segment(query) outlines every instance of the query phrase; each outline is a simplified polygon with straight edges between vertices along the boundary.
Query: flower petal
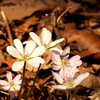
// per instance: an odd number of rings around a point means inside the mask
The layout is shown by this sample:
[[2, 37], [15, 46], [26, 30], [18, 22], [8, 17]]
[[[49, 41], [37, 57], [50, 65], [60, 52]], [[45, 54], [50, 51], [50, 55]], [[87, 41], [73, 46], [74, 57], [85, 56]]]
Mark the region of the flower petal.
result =
[[19, 80], [14, 82], [19, 85], [22, 83], [22, 80]]
[[44, 46], [39, 46], [41, 47], [37, 47], [31, 55], [30, 57], [35, 57], [43, 55], [45, 51], [46, 50]]
[[39, 45], [40, 47], [41, 45], [40, 40], [38, 36], [38, 35], [33, 32], [30, 32], [29, 34], [35, 43]]
[[60, 90], [65, 90], [66, 88], [66, 86], [62, 85], [52, 85], [53, 88]]
[[56, 47], [52, 47], [54, 48], [48, 48], [50, 51], [55, 50], [53, 51], [58, 51], [61, 55], [63, 52], [64, 51]]
[[6, 48], [8, 53], [14, 57], [17, 58], [22, 59], [22, 56], [21, 58], [20, 54], [16, 48], [12, 46], [9, 46]]
[[9, 82], [10, 81], [12, 80], [12, 74], [9, 70], [6, 75]]
[[14, 44], [18, 51], [22, 54], [23, 54], [23, 46], [22, 42], [18, 39], [15, 39], [14, 42]]
[[78, 55], [74, 55], [76, 56], [71, 57], [69, 60], [70, 63], [80, 60], [80, 56]]
[[2, 88], [5, 90], [9, 90], [10, 87], [8, 86], [3, 86]]
[[51, 58], [53, 63], [57, 65], [60, 65], [61, 64], [61, 60], [59, 52], [55, 51], [52, 51], [52, 55]]
[[20, 85], [16, 85], [14, 88], [16, 89], [14, 90], [20, 90], [21, 85], [20, 87]]
[[18, 61], [14, 62], [14, 64], [12, 66], [12, 70], [14, 71], [18, 71], [24, 66], [24, 62], [26, 61]]
[[70, 62], [71, 66], [75, 65], [73, 66], [78, 66], [82, 64], [82, 60], [81, 62], [80, 57], [79, 55], [76, 55], [72, 57], [69, 59], [69, 64]]
[[70, 71], [68, 67], [65, 66], [61, 68], [59, 72], [59, 74], [65, 81], [67, 77], [70, 77]]
[[36, 46], [36, 45], [33, 41], [29, 40], [31, 41], [28, 41], [25, 47], [25, 53], [27, 54], [31, 54], [35, 48]]
[[17, 75], [13, 80], [15, 81], [19, 81], [21, 77], [21, 75]]
[[62, 67], [61, 66], [53, 64], [52, 65], [52, 69], [54, 70], [58, 70]]
[[[69, 55], [70, 51], [70, 47], [68, 45], [64, 50], [62, 54], [63, 56], [68, 55]], [[67, 56], [67, 58], [68, 58], [68, 57]]]
[[44, 63], [44, 59], [43, 59], [40, 57], [35, 57], [35, 58], [28, 60], [27, 63], [35, 67], [39, 67], [40, 62], [41, 63]]
[[4, 80], [0, 80], [0, 85], [8, 85], [8, 82]]
[[48, 44], [50, 42], [51, 38], [51, 32], [49, 31], [45, 28], [43, 28], [42, 31], [42, 38], [43, 44]]
[[80, 84], [83, 80], [89, 76], [89, 73], [87, 72], [85, 73], [83, 73], [78, 76], [74, 81], [74, 85], [76, 86]]
[[55, 46], [57, 44], [65, 40], [63, 39], [65, 38], [60, 38], [62, 39], [55, 40], [55, 41], [51, 43], [49, 47]]
[[55, 77], [58, 82], [58, 83], [62, 84], [64, 80], [63, 80], [61, 76], [55, 72], [52, 71], [53, 76]]

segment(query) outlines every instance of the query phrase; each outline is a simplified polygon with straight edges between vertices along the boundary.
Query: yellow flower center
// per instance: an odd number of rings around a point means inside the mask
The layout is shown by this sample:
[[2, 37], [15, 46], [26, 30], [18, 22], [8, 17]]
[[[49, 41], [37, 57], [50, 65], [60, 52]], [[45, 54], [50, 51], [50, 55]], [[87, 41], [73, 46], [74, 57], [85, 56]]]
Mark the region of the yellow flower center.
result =
[[44, 44], [44, 47], [47, 48], [49, 46], [46, 44]]
[[29, 56], [25, 55], [24, 54], [23, 61], [27, 61], [28, 57]]
[[67, 65], [67, 62], [62, 62], [61, 65], [63, 67]]
[[14, 87], [15, 84], [13, 80], [12, 79], [9, 83], [10, 88], [11, 87]]
[[74, 84], [74, 83], [73, 79], [69, 79], [65, 81], [64, 85], [68, 87], [72, 87]]

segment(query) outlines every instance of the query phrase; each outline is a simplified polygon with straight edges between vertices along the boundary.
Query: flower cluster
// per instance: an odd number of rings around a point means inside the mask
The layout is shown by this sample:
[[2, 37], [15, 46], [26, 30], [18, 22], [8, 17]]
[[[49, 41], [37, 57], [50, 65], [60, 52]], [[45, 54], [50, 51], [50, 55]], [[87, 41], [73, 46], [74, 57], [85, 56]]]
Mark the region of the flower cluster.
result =
[[[41, 63], [41, 64], [45, 62], [43, 58], [40, 56], [44, 56], [42, 55], [48, 50], [53, 51], [51, 50], [56, 50], [60, 52], [62, 52], [62, 50], [58, 49], [56, 46], [56, 45], [64, 40], [64, 38], [59, 39], [54, 41], [55, 42], [51, 42], [52, 36], [51, 32], [49, 31], [45, 28], [43, 28], [42, 33], [42, 42], [41, 40], [34, 32], [30, 32], [29, 34], [32, 39], [33, 40], [23, 42], [23, 43], [18, 39], [14, 39], [14, 46], [8, 46], [6, 49], [9, 54], [18, 59], [18, 60], [13, 63], [12, 68], [13, 71], [18, 71], [24, 67], [26, 63], [27, 63], [35, 67], [39, 67], [40, 63]], [[4, 90], [8, 90], [10, 94], [11, 98], [14, 98], [15, 94], [14, 96], [15, 92], [13, 91], [18, 90], [20, 90], [20, 85], [22, 80], [20, 80], [20, 77], [22, 76], [18, 75], [13, 79], [12, 80], [12, 76], [11, 72], [8, 72], [6, 76], [7, 76], [8, 82], [4, 80], [0, 80], [0, 85], [2, 85], [2, 87]]]
[[[15, 47], [11, 46], [8, 46], [7, 48], [7, 52], [13, 56], [14, 57], [19, 59], [19, 60], [15, 62], [12, 66], [12, 70], [14, 71], [18, 71], [23, 67], [25, 62], [35, 67], [39, 67], [40, 62], [41, 63], [44, 63], [44, 60], [39, 56], [42, 56], [45, 52], [47, 50], [56, 50], [61, 51], [60, 49], [56, 48], [56, 44], [57, 44], [63, 41], [65, 39], [63, 38], [59, 39], [55, 41], [50, 44], [51, 36], [51, 32], [49, 31], [45, 28], [43, 28], [42, 35], [42, 41], [41, 43], [39, 38], [35, 33], [31, 32], [29, 33], [33, 40], [31, 40], [23, 43], [26, 44], [25, 48], [24, 48], [22, 43], [19, 39], [15, 39], [14, 42]], [[38, 44], [38, 48], [37, 46]]]
[[52, 71], [52, 73], [58, 82], [59, 83], [61, 84], [57, 85], [53, 85], [53, 88], [63, 90], [67, 89], [71, 89], [78, 85], [87, 77], [88, 77], [89, 73], [88, 72], [80, 74], [76, 79], [75, 76], [75, 75], [78, 71], [77, 65], [78, 66], [82, 64], [82, 60], [81, 62], [80, 57], [79, 55], [76, 55], [70, 58], [68, 58], [69, 56], [70, 51], [70, 47], [68, 45], [63, 52], [61, 56], [60, 57], [60, 53], [57, 51], [53, 51], [52, 55], [53, 69], [54, 70], [59, 70], [59, 72], [57, 73]]
[[[43, 55], [47, 50], [52, 51], [52, 56], [51, 58], [53, 63], [52, 65], [52, 69], [60, 72], [57, 73], [53, 71], [52, 72], [52, 73], [56, 79], [58, 81], [59, 85], [53, 85], [53, 88], [63, 90], [67, 89], [71, 89], [78, 85], [87, 77], [88, 77], [89, 73], [88, 72], [80, 74], [79, 76], [75, 77], [75, 75], [78, 71], [77, 65], [78, 66], [80, 66], [82, 63], [81, 59], [80, 61], [80, 56], [78, 55], [72, 56], [74, 57], [69, 58], [70, 51], [70, 47], [68, 46], [64, 49], [66, 50], [60, 50], [60, 49], [56, 47], [56, 45], [64, 40], [64, 38], [59, 39], [52, 42], [51, 41], [52, 37], [52, 33], [48, 30], [45, 28], [43, 28], [42, 33], [42, 39], [39, 38], [34, 32], [30, 32], [29, 34], [32, 39], [33, 40], [23, 42], [23, 43], [18, 39], [14, 39], [14, 46], [8, 46], [6, 49], [9, 54], [18, 59], [14, 62], [12, 66], [12, 70], [14, 71], [18, 71], [24, 67], [25, 69], [25, 64], [27, 63], [35, 67], [39, 67], [39, 65], [45, 62], [43, 58], [42, 57]], [[14, 98], [15, 94], [15, 90], [20, 90], [20, 84], [24, 82], [20, 79], [21, 77], [21, 75], [17, 75], [13, 80], [11, 72], [7, 72], [7, 80], [9, 81], [1, 80], [0, 79], [0, 84], [4, 90], [8, 90], [11, 97], [12, 98]]]

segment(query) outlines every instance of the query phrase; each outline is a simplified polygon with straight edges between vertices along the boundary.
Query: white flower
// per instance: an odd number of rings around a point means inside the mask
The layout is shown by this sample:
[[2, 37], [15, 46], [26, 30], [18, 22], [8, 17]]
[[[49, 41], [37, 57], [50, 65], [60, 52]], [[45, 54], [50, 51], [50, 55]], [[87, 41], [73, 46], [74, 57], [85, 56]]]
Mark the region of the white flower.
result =
[[60, 73], [58, 75], [57, 73], [52, 71], [52, 72], [58, 83], [61, 83], [58, 85], [53, 85], [52, 87], [56, 89], [64, 90], [67, 89], [71, 89], [75, 88], [75, 86], [79, 85], [85, 78], [89, 76], [89, 73], [88, 72], [80, 74], [79, 76], [75, 78], [74, 76], [76, 75], [74, 74], [78, 72], [78, 70], [75, 66], [73, 67], [72, 68], [72, 69], [67, 68], [69, 67], [64, 66], [64, 69], [62, 69], [58, 72]]
[[39, 46], [44, 46], [45, 47], [45, 51], [48, 50], [56, 50], [60, 52], [61, 52], [63, 51], [59, 49], [56, 47], [56, 43], [57, 44], [63, 41], [65, 39], [63, 38], [59, 39], [54, 41], [55, 42], [50, 43], [51, 39], [52, 39], [52, 35], [50, 31], [49, 31], [45, 28], [43, 28], [42, 33], [42, 38], [41, 42], [40, 39], [37, 34], [33, 33], [35, 32], [30, 32], [29, 34], [35, 43]]
[[13, 80], [12, 78], [12, 74], [9, 70], [6, 75], [8, 81], [2, 80], [0, 80], [0, 85], [2, 85], [2, 87], [4, 90], [8, 90], [11, 97], [12, 98], [14, 98], [15, 94], [15, 90], [20, 90], [20, 85], [22, 81], [20, 78], [21, 78], [21, 75], [17, 75]]
[[44, 63], [44, 60], [40, 57], [37, 56], [41, 56], [45, 51], [44, 47], [41, 46], [41, 47], [34, 48], [36, 47], [36, 44], [32, 41], [28, 41], [25, 47], [25, 48], [24, 50], [23, 45], [20, 40], [16, 39], [15, 38], [14, 43], [15, 47], [11, 46], [8, 46], [7, 48], [7, 52], [13, 56], [14, 57], [20, 59], [18, 61], [14, 62], [13, 66], [12, 64], [12, 69], [13, 71], [17, 71], [21, 69], [24, 65], [25, 61], [29, 64], [35, 67], [38, 67], [40, 63]]
[[70, 51], [70, 47], [68, 45], [63, 52], [62, 55], [62, 57], [61, 57], [59, 52], [58, 51], [54, 51], [53, 49], [52, 54], [52, 58], [53, 66], [53, 70], [58, 70], [64, 67], [64, 66], [69, 67], [78, 66], [82, 64], [82, 60], [81, 62], [80, 57], [79, 55], [76, 55], [70, 58], [68, 58], [69, 56]]

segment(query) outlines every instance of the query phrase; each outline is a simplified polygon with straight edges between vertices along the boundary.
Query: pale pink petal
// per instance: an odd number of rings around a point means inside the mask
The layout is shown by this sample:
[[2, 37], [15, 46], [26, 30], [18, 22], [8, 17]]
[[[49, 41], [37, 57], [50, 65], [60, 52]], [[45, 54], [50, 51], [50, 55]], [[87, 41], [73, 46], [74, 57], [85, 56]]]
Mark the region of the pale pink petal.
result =
[[40, 40], [38, 36], [38, 35], [33, 32], [30, 32], [29, 34], [35, 43], [39, 45], [37, 46], [41, 46]]
[[8, 82], [4, 80], [0, 80], [0, 85], [8, 85]]
[[16, 89], [14, 90], [20, 90], [21, 85], [20, 87], [20, 85], [16, 85], [14, 88]]
[[71, 57], [69, 60], [70, 63], [75, 62], [79, 60], [80, 60], [80, 56], [78, 55], [74, 55], [76, 56]]
[[9, 90], [10, 87], [8, 86], [3, 86], [2, 88], [5, 90]]
[[[65, 66], [60, 69], [59, 74], [63, 79], [66, 79], [65, 76], [67, 77], [70, 77], [70, 71], [69, 68]], [[66, 75], [64, 76], [64, 75]]]
[[71, 70], [70, 71], [71, 77], [74, 78], [74, 76], [78, 71], [77, 66], [72, 66]]
[[8, 53], [14, 57], [17, 58], [22, 59], [21, 55], [20, 54], [16, 48], [12, 46], [9, 46], [6, 48]]
[[55, 46], [57, 44], [65, 40], [63, 39], [65, 38], [60, 38], [62, 39], [55, 40], [55, 41], [51, 43], [49, 47]]
[[17, 75], [13, 80], [15, 81], [19, 81], [21, 77], [21, 75]]
[[79, 66], [83, 63], [81, 62], [83, 61], [80, 60], [70, 63], [71, 66]]
[[51, 38], [51, 32], [49, 31], [45, 28], [43, 28], [42, 31], [42, 40], [44, 44], [48, 44], [50, 42]]
[[[64, 57], [67, 53], [67, 56], [69, 55], [70, 51], [70, 47], [68, 45], [64, 50], [62, 54]], [[68, 58], [69, 57], [67, 57], [67, 58]]]
[[33, 41], [29, 40], [31, 41], [28, 41], [25, 47], [25, 53], [27, 54], [31, 54], [35, 48], [36, 46], [36, 45]]
[[12, 74], [9, 70], [6, 75], [9, 82], [10, 81], [12, 80]]
[[28, 60], [27, 63], [35, 67], [39, 67], [40, 63], [44, 63], [44, 60], [40, 57], [35, 57], [35, 58]]
[[54, 48], [48, 48], [50, 51], [55, 50], [53, 51], [58, 51], [61, 55], [63, 52], [64, 51], [56, 47], [52, 47]]
[[18, 61], [14, 62], [14, 64], [12, 66], [12, 70], [14, 71], [18, 71], [23, 68], [24, 64], [25, 61]]
[[14, 82], [16, 83], [14, 84], [16, 84], [20, 85], [22, 82], [22, 80], [18, 80]]
[[59, 52], [55, 51], [52, 51], [52, 55], [51, 58], [53, 63], [57, 65], [61, 65], [61, 60]]
[[55, 72], [52, 71], [53, 76], [55, 77], [58, 83], [62, 84], [64, 80], [63, 80], [61, 76]]
[[52, 65], [52, 69], [54, 70], [58, 70], [62, 67], [61, 66], [53, 64]]
[[52, 85], [53, 88], [60, 90], [65, 90], [66, 88], [66, 86], [62, 85]]
[[30, 57], [35, 57], [43, 55], [45, 51], [46, 50], [44, 46], [39, 46], [41, 47], [37, 47], [31, 55]]
[[10, 97], [13, 99], [15, 96], [15, 91], [12, 87], [9, 91]]
[[82, 64], [82, 60], [81, 62], [80, 57], [79, 55], [76, 55], [74, 56], [69, 59], [69, 63], [73, 66], [73, 65], [76, 66], [74, 65], [78, 66]]
[[83, 73], [78, 76], [74, 81], [74, 86], [76, 86], [80, 84], [83, 80], [89, 76], [89, 73], [87, 72], [85, 73]]
[[14, 42], [14, 44], [18, 51], [22, 54], [23, 54], [23, 46], [22, 42], [18, 39], [15, 39]]

